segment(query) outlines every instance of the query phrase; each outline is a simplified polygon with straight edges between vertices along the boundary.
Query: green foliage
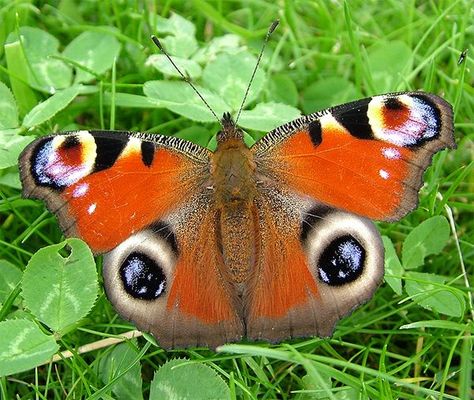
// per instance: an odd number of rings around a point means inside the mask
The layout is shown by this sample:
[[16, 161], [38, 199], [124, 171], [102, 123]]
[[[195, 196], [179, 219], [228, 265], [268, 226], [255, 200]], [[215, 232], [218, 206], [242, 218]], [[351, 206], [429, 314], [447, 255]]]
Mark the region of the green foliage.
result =
[[8, 320], [0, 322], [0, 376], [8, 375], [31, 369], [46, 361], [57, 351], [59, 347], [52, 336], [44, 334], [34, 322], [24, 319]]
[[32, 256], [24, 273], [11, 263], [0, 259], [0, 299], [2, 303], [2, 314], [6, 314], [9, 308], [16, 308], [22, 305], [12, 303], [18, 294], [16, 290], [21, 280], [22, 298], [31, 315], [24, 315], [17, 311], [10, 314], [10, 318], [19, 317], [24, 318], [5, 320], [0, 323], [0, 376], [7, 375], [31, 369], [49, 360], [59, 348], [54, 337], [43, 332], [34, 320], [39, 320], [57, 333], [66, 333], [70, 326], [88, 314], [96, 300], [98, 287], [95, 265], [91, 251], [85, 243], [78, 239], [68, 239], [62, 243], [42, 248]]
[[[242, 93], [244, 93], [248, 85], [249, 79], [255, 66], [257, 59], [251, 55], [243, 52], [235, 55], [222, 54], [218, 56], [213, 62], [208, 64], [203, 73], [203, 82], [219, 96], [224, 98], [232, 111], [236, 110], [240, 107], [242, 100]], [[257, 70], [248, 94], [247, 101], [250, 102], [256, 98], [263, 87], [264, 81], [264, 74], [261, 70]]]
[[[22, 47], [20, 40], [15, 40], [13, 43], [4, 43], [5, 58], [8, 72], [10, 76], [10, 83], [13, 94], [18, 103], [18, 108], [21, 115], [23, 115], [31, 109], [37, 103], [37, 98], [34, 91], [27, 82], [28, 82], [28, 76], [29, 66]], [[5, 121], [1, 123], [5, 126]]]
[[74, 63], [73, 65], [77, 66], [74, 83], [82, 83], [92, 81], [96, 76], [100, 76], [111, 68], [115, 60], [119, 55], [121, 49], [121, 45], [117, 39], [110, 34], [105, 34], [101, 32], [85, 31], [69, 43], [62, 54], [64, 58]]
[[356, 88], [354, 84], [342, 77], [335, 76], [324, 80], [319, 80], [312, 83], [303, 91], [303, 109], [305, 113], [311, 113], [315, 110], [320, 110], [342, 102], [342, 103], [354, 100], [361, 97], [360, 93]]
[[239, 119], [239, 123], [243, 128], [261, 131], [269, 131], [275, 127], [275, 121], [279, 126], [300, 116], [300, 113], [292, 107], [287, 105], [269, 102], [270, 103], [263, 103], [259, 104], [252, 110], [246, 110], [242, 111], [241, 118]]
[[132, 342], [128, 342], [116, 346], [107, 354], [101, 360], [99, 366], [99, 376], [104, 384], [110, 384], [113, 394], [119, 399], [124, 399], [139, 400], [143, 399], [142, 388], [142, 381], [140, 363], [134, 363], [139, 352], [136, 344]]
[[19, 43], [26, 57], [23, 59], [25, 64], [22, 68], [28, 71], [26, 78], [29, 85], [33, 88], [49, 93], [54, 93], [55, 90], [65, 88], [69, 86], [72, 78], [72, 70], [60, 60], [54, 57], [59, 55], [59, 40], [55, 37], [47, 32], [38, 28], [25, 26], [20, 28], [19, 35], [15, 32], [10, 34], [6, 42], [8, 44]]
[[198, 400], [213, 399], [230, 399], [230, 393], [229, 389], [223, 380], [209, 367], [203, 364], [191, 363], [188, 361], [180, 359], [174, 359], [164, 364], [155, 374], [151, 384], [150, 395], [150, 400], [157, 400], [166, 398], [171, 399], [194, 399]]
[[396, 91], [401, 84], [405, 86], [405, 75], [412, 64], [413, 60], [413, 55], [412, 51], [404, 41], [384, 41], [382, 40], [374, 44], [368, 51], [368, 63], [372, 85], [372, 89], [376, 92], [385, 92]]
[[[474, 109], [472, 3], [466, 0], [433, 2], [394, 1], [386, 2], [351, 1], [249, 2], [118, 2], [84, 2], [65, 0], [53, 3], [27, 1], [0, 4], [0, 260], [0, 376], [15, 374], [0, 380], [0, 398], [153, 398], [168, 389], [180, 397], [213, 387], [222, 397], [242, 399], [271, 398], [325, 399], [420, 398], [464, 399], [472, 395], [472, 302], [470, 298], [474, 252], [474, 183], [472, 151]], [[332, 338], [295, 339], [289, 344], [224, 345], [217, 354], [207, 349], [165, 352], [145, 338], [100, 350], [99, 340], [133, 328], [118, 318], [101, 292], [96, 304], [97, 279], [91, 254], [77, 241], [62, 242], [56, 219], [46, 212], [42, 203], [20, 198], [17, 155], [34, 137], [65, 129], [101, 129], [112, 124], [119, 129], [157, 132], [182, 137], [213, 149], [219, 126], [212, 114], [148, 39], [154, 33], [220, 118], [224, 111], [237, 113], [267, 28], [276, 16], [282, 21], [269, 42], [239, 122], [247, 131], [245, 139], [249, 145], [269, 130], [299, 115], [385, 91], [425, 89], [442, 95], [454, 105], [458, 149], [434, 157], [434, 165], [425, 175], [419, 208], [397, 224], [381, 224], [386, 252], [386, 282], [368, 304], [340, 322]], [[73, 357], [36, 369], [58, 351], [72, 351]], [[459, 53], [469, 48], [464, 64], [458, 65]], [[92, 344], [92, 349], [79, 352], [79, 346]], [[468, 270], [464, 279], [462, 265]]]
[[424, 259], [429, 255], [439, 253], [446, 245], [449, 239], [450, 230], [448, 221], [442, 216], [435, 216], [424, 221], [410, 232], [410, 233], [406, 238], [403, 245], [402, 258], [404, 267], [408, 269], [416, 268], [423, 265]]
[[158, 32], [161, 34], [167, 34], [162, 40], [165, 47], [168, 52], [178, 57], [187, 58], [191, 57], [198, 47], [197, 41], [195, 37], [196, 31], [196, 27], [192, 22], [181, 16], [175, 13], [172, 13], [169, 18], [164, 18], [160, 16], [156, 16], [156, 22], [153, 30]]
[[16, 103], [14, 98], [10, 90], [4, 83], [0, 82], [0, 130], [9, 129], [18, 127], [19, 123], [18, 118], [18, 111]]
[[[148, 57], [147, 64], [152, 66], [162, 73], [166, 75], [171, 76], [180, 77], [180, 75], [170, 62], [168, 58], [163, 54], [158, 54]], [[181, 71], [186, 76], [193, 80], [199, 78], [202, 74], [202, 69], [196, 61], [189, 59], [173, 56], [173, 60], [179, 67]]]
[[413, 300], [428, 309], [437, 311], [437, 312], [455, 317], [461, 317], [465, 311], [465, 301], [462, 292], [446, 285], [446, 280], [437, 275], [424, 273], [411, 272], [407, 274], [405, 288], [408, 295], [412, 296]]
[[284, 74], [276, 74], [270, 78], [267, 83], [268, 91], [268, 97], [274, 101], [295, 107], [297, 106], [298, 102], [298, 90], [295, 84], [292, 79], [288, 76]]
[[[430, 255], [439, 254], [445, 247], [449, 240], [449, 224], [444, 216], [436, 216], [428, 219], [416, 227], [408, 234], [403, 243], [402, 262], [400, 261], [390, 238], [383, 236], [385, 251], [385, 280], [399, 296], [402, 292], [402, 278], [405, 270], [415, 269], [423, 265], [425, 258]], [[456, 317], [460, 317], [464, 314], [466, 305], [463, 293], [457, 289], [448, 286], [444, 277], [431, 273], [410, 272], [405, 274], [405, 290], [412, 300], [424, 307], [439, 313]]]
[[46, 100], [36, 106], [24, 117], [23, 124], [24, 128], [30, 128], [44, 123], [70, 104], [81, 92], [81, 85], [76, 85], [57, 92]]
[[[178, 81], [149, 81], [144, 84], [144, 94], [155, 101], [157, 106], [165, 107], [174, 112], [192, 120], [203, 122], [214, 122], [215, 118], [210, 111], [195, 94], [192, 88], [184, 82]], [[221, 116], [224, 111], [229, 109], [226, 103], [218, 96], [211, 91], [201, 86], [195, 85], [197, 89], [216, 113]]]
[[1, 149], [0, 154], [0, 169], [5, 169], [12, 166], [16, 166], [18, 162], [18, 157], [21, 152], [25, 146], [34, 139], [31, 137], [27, 137], [19, 135], [20, 129], [6, 129], [4, 130], [0, 130], [0, 145]]
[[[86, 244], [80, 240], [72, 238], [58, 244], [42, 248], [32, 256], [23, 275], [22, 284], [22, 294], [27, 308], [39, 319], [56, 332], [60, 332], [88, 314], [96, 300], [98, 287], [97, 282], [97, 274], [92, 253]], [[70, 254], [61, 254], [65, 251]]]
[[398, 295], [402, 295], [402, 277], [404, 270], [400, 261], [397, 254], [393, 244], [389, 237], [383, 236], [382, 238], [385, 250], [385, 272], [384, 277], [385, 281], [389, 284], [393, 291]]
[[20, 282], [22, 275], [22, 271], [17, 267], [13, 264], [5, 260], [0, 260], [0, 272], [1, 270], [0, 279], [0, 304], [4, 303], [7, 299], [11, 293]]

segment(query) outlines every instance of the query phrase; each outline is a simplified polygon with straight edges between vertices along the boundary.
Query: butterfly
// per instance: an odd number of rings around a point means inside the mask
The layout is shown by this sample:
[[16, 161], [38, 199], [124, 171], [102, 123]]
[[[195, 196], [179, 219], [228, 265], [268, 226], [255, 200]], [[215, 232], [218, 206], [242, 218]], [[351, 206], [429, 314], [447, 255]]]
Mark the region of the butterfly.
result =
[[103, 276], [107, 296], [123, 318], [133, 321], [139, 329], [152, 333], [163, 348], [218, 345], [246, 338], [276, 342], [292, 337], [331, 335], [337, 322], [371, 297], [383, 278], [384, 252], [380, 234], [371, 220], [396, 221], [416, 207], [423, 174], [435, 152], [445, 148], [455, 148], [452, 107], [437, 95], [414, 91], [384, 94], [359, 100], [300, 117], [271, 131], [249, 148], [244, 144], [242, 131], [227, 112], [223, 115], [215, 152], [182, 139], [155, 134], [107, 131], [78, 131], [42, 137], [31, 143], [20, 156], [19, 163], [24, 197], [42, 199], [57, 217], [65, 235], [83, 238], [96, 255], [103, 254]]

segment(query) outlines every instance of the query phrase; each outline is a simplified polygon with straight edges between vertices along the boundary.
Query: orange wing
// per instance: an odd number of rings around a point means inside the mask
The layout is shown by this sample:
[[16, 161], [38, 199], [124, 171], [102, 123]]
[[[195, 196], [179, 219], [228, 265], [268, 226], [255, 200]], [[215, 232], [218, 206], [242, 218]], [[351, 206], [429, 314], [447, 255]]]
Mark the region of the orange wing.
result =
[[188, 205], [148, 228], [133, 235], [115, 249], [104, 256], [104, 284], [108, 297], [123, 318], [133, 321], [138, 328], [153, 334], [163, 348], [199, 346], [208, 346], [215, 347], [223, 343], [240, 340], [244, 333], [241, 316], [237, 311], [237, 300], [221, 255], [217, 250], [215, 226], [215, 216], [204, 193], [199, 193], [191, 199]]
[[24, 189], [22, 195], [45, 200], [49, 209], [57, 215], [65, 235], [79, 237], [85, 240], [95, 253], [103, 253], [115, 247], [131, 235], [161, 218], [191, 196], [204, 182], [208, 174], [208, 150], [174, 137], [121, 132], [79, 131], [65, 134], [41, 138], [35, 141], [26, 148], [20, 158], [21, 177]]
[[399, 220], [417, 205], [418, 191], [422, 184], [422, 175], [435, 152], [446, 147], [455, 148], [451, 106], [442, 99], [434, 95], [417, 92], [408, 92], [377, 96], [339, 106], [322, 112], [302, 117], [270, 132], [252, 148], [261, 171], [282, 182], [299, 193], [308, 195], [328, 205], [377, 220]]
[[384, 253], [381, 238], [372, 222], [353, 213], [374, 219], [389, 220], [399, 219], [415, 207], [423, 173], [435, 152], [445, 147], [455, 147], [453, 134], [452, 111], [450, 105], [437, 96], [414, 92], [382, 95], [358, 101], [300, 118], [274, 130], [257, 142], [251, 150], [255, 156], [259, 194], [255, 204], [259, 214], [258, 251], [246, 301], [246, 333], [249, 338], [276, 341], [289, 337], [320, 335], [329, 336], [338, 320], [371, 297], [383, 277]]
[[247, 298], [246, 333], [249, 338], [256, 340], [263, 339], [277, 342], [290, 337], [313, 336], [329, 336], [339, 320], [359, 305], [369, 300], [383, 278], [383, 245], [379, 234], [372, 222], [364, 218], [328, 207], [267, 182], [256, 203], [259, 214], [259, 249], [254, 272], [249, 283], [250, 290]]
[[244, 333], [241, 317], [237, 312], [236, 301], [216, 240], [215, 227], [216, 221], [209, 190], [209, 154], [207, 150], [189, 142], [172, 137], [120, 132], [93, 132], [81, 131], [42, 138], [32, 143], [21, 155], [20, 164], [25, 197], [39, 198], [45, 200], [50, 210], [56, 213], [65, 234], [83, 238], [96, 253], [105, 253], [103, 267], [104, 282], [108, 297], [123, 318], [133, 321], [140, 329], [153, 333], [163, 347], [216, 346], [223, 343], [240, 339]]

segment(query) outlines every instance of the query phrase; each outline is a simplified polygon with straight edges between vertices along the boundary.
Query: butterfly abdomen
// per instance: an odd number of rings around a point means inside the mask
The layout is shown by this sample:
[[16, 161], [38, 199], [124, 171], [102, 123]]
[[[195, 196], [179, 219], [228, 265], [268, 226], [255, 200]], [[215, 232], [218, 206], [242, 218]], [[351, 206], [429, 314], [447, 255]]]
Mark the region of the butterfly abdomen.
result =
[[242, 295], [251, 273], [253, 271], [256, 258], [256, 237], [258, 237], [258, 221], [256, 218], [256, 213], [253, 207], [244, 207], [236, 209], [228, 208], [218, 213], [217, 226], [216, 230], [218, 247], [222, 255], [225, 272], [229, 274], [231, 282], [237, 286], [237, 294]]

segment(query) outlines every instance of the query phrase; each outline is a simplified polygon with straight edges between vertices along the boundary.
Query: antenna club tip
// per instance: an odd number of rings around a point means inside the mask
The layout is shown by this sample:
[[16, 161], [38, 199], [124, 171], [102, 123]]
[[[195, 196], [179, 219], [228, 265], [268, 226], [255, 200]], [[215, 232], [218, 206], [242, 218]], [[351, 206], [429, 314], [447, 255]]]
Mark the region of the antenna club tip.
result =
[[151, 39], [157, 47], [161, 50], [163, 50], [163, 48], [160, 41], [159, 40], [155, 35], [151, 35]]
[[272, 34], [275, 29], [276, 29], [280, 22], [279, 19], [276, 19], [271, 25], [268, 32], [270, 34]]

